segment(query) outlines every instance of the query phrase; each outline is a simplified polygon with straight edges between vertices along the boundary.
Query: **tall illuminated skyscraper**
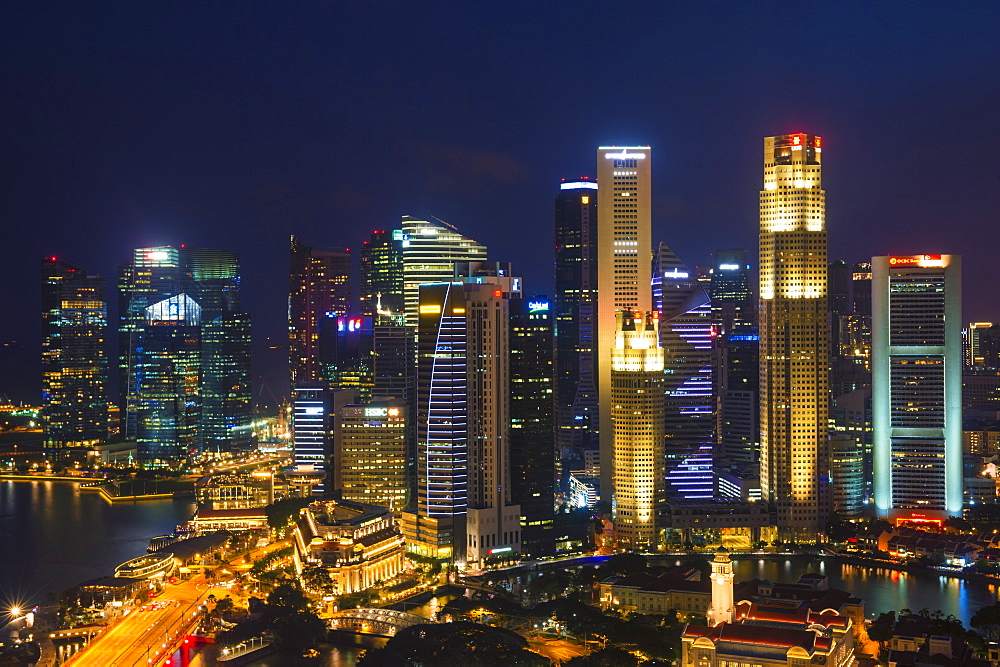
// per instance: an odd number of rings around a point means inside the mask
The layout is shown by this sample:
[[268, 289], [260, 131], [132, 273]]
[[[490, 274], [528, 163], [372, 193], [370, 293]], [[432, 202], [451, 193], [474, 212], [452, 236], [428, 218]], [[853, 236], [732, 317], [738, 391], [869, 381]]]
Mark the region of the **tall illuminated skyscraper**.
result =
[[122, 402], [125, 418], [124, 436], [137, 440], [140, 458], [168, 462], [206, 448], [217, 451], [249, 448], [251, 438], [250, 367], [250, 316], [240, 311], [240, 275], [238, 254], [215, 249], [162, 246], [134, 250], [132, 262], [122, 263], [119, 281], [119, 334]]
[[599, 400], [601, 497], [610, 500], [614, 477], [614, 444], [613, 429], [609, 428], [611, 416], [611, 351], [616, 345], [616, 319], [620, 310], [651, 311], [651, 149], [647, 147], [600, 147], [597, 152], [598, 197], [597, 254], [597, 336], [595, 352], [595, 374]]
[[403, 246], [403, 287], [404, 307], [408, 324], [416, 329], [418, 322], [419, 285], [450, 281], [454, 277], [455, 263], [485, 261], [487, 250], [485, 246], [459, 233], [454, 226], [435, 218], [432, 222], [409, 216], [402, 217]]
[[107, 279], [99, 276], [89, 276], [81, 269], [52, 257], [43, 259], [41, 265], [42, 301], [42, 355], [43, 405], [41, 419], [45, 447], [62, 447], [83, 446], [104, 441], [108, 437], [109, 425], [107, 386], [108, 381], [107, 326]]
[[373, 231], [369, 240], [362, 244], [360, 252], [360, 288], [359, 301], [360, 311], [363, 316], [374, 317], [379, 304], [382, 308], [397, 313], [403, 312], [404, 305], [403, 252], [407, 239], [402, 229]]
[[508, 265], [498, 265], [492, 270], [481, 270], [473, 264], [458, 268], [454, 281], [421, 285], [419, 293], [418, 372], [418, 508], [403, 515], [404, 533], [411, 549], [431, 556], [481, 564], [497, 558], [508, 558], [521, 552], [520, 506], [512, 503], [510, 444], [509, 303], [512, 295], [520, 292], [520, 278], [511, 277]]
[[659, 346], [658, 313], [622, 310], [618, 312], [616, 338], [611, 362], [611, 420], [613, 436], [615, 501], [614, 506], [615, 532], [619, 546], [632, 549], [655, 550], [658, 544], [658, 521], [667, 501], [665, 436], [663, 419], [665, 394], [663, 350]]
[[814, 542], [827, 524], [828, 507], [827, 474], [829, 391], [828, 369], [829, 343], [827, 320], [827, 239], [825, 227], [825, 197], [821, 174], [822, 138], [803, 133], [764, 138], [764, 183], [760, 195], [760, 325], [761, 491], [773, 508], [780, 538]]
[[351, 257], [348, 249], [331, 249], [313, 248], [302, 244], [296, 237], [292, 235], [290, 251], [289, 296], [288, 302], [289, 332], [289, 356], [291, 383], [293, 387], [298, 383], [325, 380], [320, 347], [320, 330], [321, 320], [326, 317], [345, 317], [351, 312]]
[[594, 373], [594, 355], [597, 275], [597, 183], [589, 180], [561, 182], [555, 202], [555, 279], [554, 320], [556, 331], [556, 386], [558, 446], [562, 449], [577, 447], [597, 447], [596, 437], [598, 404]]
[[942, 522], [949, 517], [961, 515], [963, 502], [962, 437], [961, 257], [956, 255], [915, 255], [872, 258], [873, 345], [872, 350], [872, 398], [874, 453], [874, 496], [878, 515], [893, 522]]

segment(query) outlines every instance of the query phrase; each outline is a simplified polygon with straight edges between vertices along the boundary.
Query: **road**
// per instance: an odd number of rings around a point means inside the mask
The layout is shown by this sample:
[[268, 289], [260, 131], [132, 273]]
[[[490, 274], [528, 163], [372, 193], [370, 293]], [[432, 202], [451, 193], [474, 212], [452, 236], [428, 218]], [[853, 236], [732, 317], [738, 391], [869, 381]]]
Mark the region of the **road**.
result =
[[188, 633], [197, 621], [197, 607], [213, 590], [205, 587], [205, 578], [199, 575], [188, 580], [168, 587], [159, 598], [133, 611], [74, 658], [70, 663], [76, 667], [129, 667], [154, 663], [181, 636]]
[[[85, 649], [76, 655], [69, 664], [75, 667], [131, 667], [139, 665], [160, 664], [158, 659], [168, 654], [196, 625], [198, 613], [197, 608], [210, 594], [220, 598], [231, 593], [227, 588], [207, 587], [205, 576], [200, 574], [175, 584], [165, 584], [163, 592], [158, 598], [131, 612], [115, 626], [95, 640]], [[287, 541], [256, 549], [249, 554], [251, 561], [257, 560], [270, 551], [287, 546]], [[242, 557], [229, 561], [228, 567], [232, 568], [243, 562]]]

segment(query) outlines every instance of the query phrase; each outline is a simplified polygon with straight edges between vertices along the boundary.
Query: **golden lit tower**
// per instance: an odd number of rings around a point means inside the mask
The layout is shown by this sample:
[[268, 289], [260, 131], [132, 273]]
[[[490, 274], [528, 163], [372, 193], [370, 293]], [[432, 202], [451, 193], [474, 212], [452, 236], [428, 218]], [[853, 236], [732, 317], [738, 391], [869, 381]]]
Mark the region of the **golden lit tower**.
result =
[[773, 505], [780, 538], [813, 542], [827, 523], [826, 460], [828, 424], [827, 238], [825, 228], [825, 197], [821, 177], [821, 137], [802, 133], [764, 138], [764, 183], [760, 198], [760, 329], [761, 485], [763, 495]]
[[611, 500], [613, 491], [613, 432], [610, 427], [611, 409], [611, 350], [615, 347], [616, 331], [616, 315], [620, 310], [651, 311], [651, 252], [650, 203], [651, 149], [647, 147], [600, 147], [597, 154], [598, 192], [597, 257], [597, 340], [594, 364], [599, 403], [599, 424], [602, 498]]
[[625, 310], [617, 313], [615, 343], [611, 356], [610, 430], [613, 434], [614, 484], [615, 491], [614, 520], [617, 540], [620, 547], [632, 549], [655, 550], [659, 542], [657, 517], [663, 511], [666, 498], [666, 466], [664, 420], [665, 399], [664, 352], [660, 346], [658, 313], [646, 311], [633, 312]]

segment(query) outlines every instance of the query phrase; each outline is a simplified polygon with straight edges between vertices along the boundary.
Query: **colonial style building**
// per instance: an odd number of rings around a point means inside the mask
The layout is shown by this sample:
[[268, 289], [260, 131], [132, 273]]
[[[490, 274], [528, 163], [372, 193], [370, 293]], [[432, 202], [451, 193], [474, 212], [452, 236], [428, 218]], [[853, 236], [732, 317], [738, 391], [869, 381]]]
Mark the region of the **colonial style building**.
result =
[[294, 530], [295, 558], [296, 571], [300, 574], [305, 567], [315, 566], [327, 569], [334, 582], [336, 594], [354, 593], [391, 579], [402, 571], [404, 554], [403, 538], [389, 508], [348, 501], [318, 501], [302, 509]]

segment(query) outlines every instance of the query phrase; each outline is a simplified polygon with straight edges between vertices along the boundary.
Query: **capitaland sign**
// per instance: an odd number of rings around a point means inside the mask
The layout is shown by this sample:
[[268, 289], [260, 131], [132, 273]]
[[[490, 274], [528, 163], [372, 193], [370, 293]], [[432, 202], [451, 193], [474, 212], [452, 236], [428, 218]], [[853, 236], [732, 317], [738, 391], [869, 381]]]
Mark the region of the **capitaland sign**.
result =
[[528, 305], [529, 311], [532, 313], [537, 312], [548, 311], [550, 308], [549, 302], [543, 301], [529, 301]]

